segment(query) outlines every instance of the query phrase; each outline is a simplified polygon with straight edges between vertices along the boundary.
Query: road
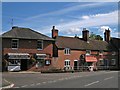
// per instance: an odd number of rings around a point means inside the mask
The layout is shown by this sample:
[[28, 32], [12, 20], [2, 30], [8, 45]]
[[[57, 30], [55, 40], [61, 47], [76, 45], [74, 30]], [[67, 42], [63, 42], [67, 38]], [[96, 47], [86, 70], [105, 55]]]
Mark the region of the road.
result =
[[119, 74], [118, 76], [118, 71], [99, 71], [95, 72], [85, 72], [69, 73], [55, 73], [49, 74], [33, 73], [35, 74], [31, 73], [3, 73], [3, 78], [4, 78], [9, 81], [15, 84], [16, 85], [12, 88], [118, 88], [118, 80]]

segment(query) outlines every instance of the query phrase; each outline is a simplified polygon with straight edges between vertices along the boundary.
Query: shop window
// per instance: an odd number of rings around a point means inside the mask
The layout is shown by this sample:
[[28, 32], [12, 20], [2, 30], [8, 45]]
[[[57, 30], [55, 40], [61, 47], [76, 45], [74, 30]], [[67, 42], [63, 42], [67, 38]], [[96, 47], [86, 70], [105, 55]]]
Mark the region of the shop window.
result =
[[111, 59], [111, 65], [116, 65], [116, 59]]
[[9, 65], [20, 65], [20, 60], [9, 60]]
[[43, 59], [38, 59], [37, 61], [38, 63], [39, 68], [40, 67], [45, 66], [45, 60]]
[[43, 48], [43, 41], [39, 40], [37, 42], [37, 48], [38, 50], [42, 50]]
[[65, 48], [64, 51], [65, 56], [66, 55], [70, 55], [70, 48]]
[[90, 55], [91, 54], [91, 50], [86, 50], [86, 55]]
[[12, 44], [11, 42], [12, 46], [11, 46], [13, 49], [18, 48], [18, 44], [19, 40], [17, 39], [12, 39]]

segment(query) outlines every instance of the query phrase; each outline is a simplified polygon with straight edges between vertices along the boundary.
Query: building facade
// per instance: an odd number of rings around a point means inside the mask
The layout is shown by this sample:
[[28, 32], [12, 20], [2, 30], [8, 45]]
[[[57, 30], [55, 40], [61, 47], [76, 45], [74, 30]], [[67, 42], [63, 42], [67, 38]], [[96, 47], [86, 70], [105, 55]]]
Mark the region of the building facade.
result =
[[36, 65], [37, 68], [48, 67], [48, 69], [51, 65], [52, 55], [53, 53], [52, 46], [53, 48], [52, 44], [54, 41], [55, 40], [51, 38], [35, 31], [28, 28], [12, 27], [13, 28], [9, 31], [3, 34], [2, 35], [2, 51], [3, 67], [3, 71], [6, 70], [10, 71], [19, 70], [27, 70], [31, 68], [32, 66]]
[[[101, 40], [93, 40], [89, 38], [89, 31], [84, 28], [82, 32], [82, 38], [76, 37], [59, 36], [58, 34], [58, 30], [54, 28], [56, 27], [54, 26], [53, 25], [52, 34], [52, 38], [54, 38], [56, 42], [54, 43], [53, 47], [54, 65], [56, 68], [68, 70], [74, 69], [75, 70], [79, 70], [83, 67], [90, 66], [94, 68], [92, 69], [112, 69], [112, 68], [117, 66], [118, 59], [111, 59], [110, 56], [113, 52], [113, 49], [109, 49], [109, 43], [111, 39], [110, 36], [110, 30], [105, 30], [104, 36], [105, 34], [105, 41]], [[115, 61], [112, 61], [113, 60]]]

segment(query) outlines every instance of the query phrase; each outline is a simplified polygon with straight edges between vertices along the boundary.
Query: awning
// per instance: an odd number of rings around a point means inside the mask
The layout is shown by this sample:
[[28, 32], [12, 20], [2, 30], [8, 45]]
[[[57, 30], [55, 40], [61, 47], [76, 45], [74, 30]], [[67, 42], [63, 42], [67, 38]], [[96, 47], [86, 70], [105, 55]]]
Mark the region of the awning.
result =
[[97, 62], [97, 58], [94, 56], [87, 56], [85, 57], [86, 61], [87, 62]]
[[46, 54], [36, 54], [36, 56], [46, 56]]
[[47, 55], [45, 54], [36, 54], [36, 59], [46, 59]]
[[30, 59], [30, 55], [27, 53], [8, 53], [8, 59]]
[[30, 55], [27, 53], [8, 53], [8, 55]]

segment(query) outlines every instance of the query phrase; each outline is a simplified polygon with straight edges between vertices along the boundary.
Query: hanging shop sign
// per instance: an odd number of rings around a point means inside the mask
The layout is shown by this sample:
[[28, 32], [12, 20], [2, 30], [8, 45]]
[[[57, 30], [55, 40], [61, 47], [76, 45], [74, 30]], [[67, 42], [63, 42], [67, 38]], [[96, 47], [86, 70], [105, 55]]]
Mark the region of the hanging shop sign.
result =
[[30, 59], [30, 55], [27, 53], [8, 53], [8, 59]]

